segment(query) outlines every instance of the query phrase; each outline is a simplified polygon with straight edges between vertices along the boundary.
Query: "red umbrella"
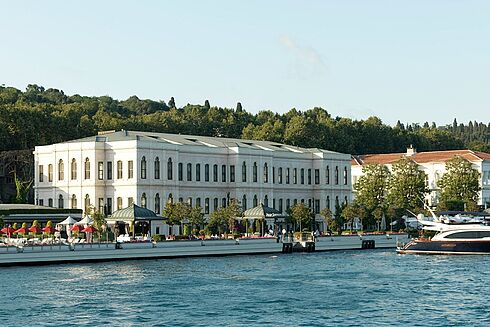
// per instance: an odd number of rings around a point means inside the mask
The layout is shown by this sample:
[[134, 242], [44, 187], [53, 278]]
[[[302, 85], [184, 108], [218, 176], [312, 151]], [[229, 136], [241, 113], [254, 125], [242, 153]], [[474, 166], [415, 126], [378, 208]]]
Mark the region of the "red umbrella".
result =
[[41, 233], [41, 229], [37, 226], [32, 226], [27, 230], [30, 232], [37, 234]]
[[27, 228], [23, 227], [20, 228], [14, 231], [14, 233], [19, 234], [26, 234], [27, 232]]
[[81, 226], [79, 225], [75, 225], [69, 230], [76, 232], [80, 232], [81, 230]]
[[54, 233], [55, 228], [54, 230], [54, 228], [50, 226], [47, 226], [43, 228], [42, 231], [47, 234], [51, 234]]
[[9, 227], [4, 227], [4, 228], [0, 230], [1, 233], [4, 234], [10, 235], [10, 234], [14, 233], [15, 230], [13, 228]]
[[97, 231], [97, 229], [93, 226], [88, 226], [82, 230], [82, 232], [89, 233], [93, 233]]

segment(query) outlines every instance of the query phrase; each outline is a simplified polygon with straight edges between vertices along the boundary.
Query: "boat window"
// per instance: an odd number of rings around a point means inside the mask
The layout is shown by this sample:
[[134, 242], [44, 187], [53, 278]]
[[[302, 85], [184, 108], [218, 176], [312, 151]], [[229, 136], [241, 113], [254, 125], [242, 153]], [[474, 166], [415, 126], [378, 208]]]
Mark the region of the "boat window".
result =
[[466, 232], [461, 232], [453, 233], [445, 237], [445, 238], [452, 239], [477, 239], [486, 237], [490, 237], [490, 231], [464, 231]]

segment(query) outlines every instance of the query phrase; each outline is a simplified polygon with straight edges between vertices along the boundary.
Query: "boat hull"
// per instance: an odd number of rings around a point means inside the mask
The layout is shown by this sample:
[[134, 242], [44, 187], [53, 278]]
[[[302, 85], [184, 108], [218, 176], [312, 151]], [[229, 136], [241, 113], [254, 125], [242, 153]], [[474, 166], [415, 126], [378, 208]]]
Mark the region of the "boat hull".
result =
[[403, 254], [490, 254], [490, 241], [425, 241], [415, 240], [398, 249], [397, 252]]

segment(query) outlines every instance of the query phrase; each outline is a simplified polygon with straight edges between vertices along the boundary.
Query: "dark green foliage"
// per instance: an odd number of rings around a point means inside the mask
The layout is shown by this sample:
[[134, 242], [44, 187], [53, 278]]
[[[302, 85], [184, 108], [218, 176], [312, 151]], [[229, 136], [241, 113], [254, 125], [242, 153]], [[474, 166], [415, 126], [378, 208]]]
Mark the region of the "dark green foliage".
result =
[[385, 125], [378, 117], [370, 117], [365, 120], [355, 120], [339, 117], [332, 117], [325, 109], [315, 108], [305, 111], [293, 109], [281, 115], [267, 110], [261, 111], [254, 115], [246, 112], [239, 101], [236, 108], [211, 107], [207, 99], [204, 105], [190, 105], [178, 108], [173, 97], [168, 102], [140, 99], [135, 95], [123, 101], [115, 100], [108, 96], [94, 97], [77, 95], [67, 96], [63, 91], [31, 84], [23, 92], [12, 87], [0, 86], [0, 151], [14, 149], [29, 149], [37, 145], [51, 144], [93, 135], [102, 130], [118, 130], [122, 129], [240, 138], [274, 141], [304, 147], [315, 147], [352, 154], [404, 152], [411, 143], [420, 151], [459, 149], [467, 147], [479, 151], [490, 152], [490, 125], [471, 121], [468, 125], [458, 124], [456, 120], [450, 125], [437, 128], [434, 123], [424, 123], [423, 127], [417, 124], [404, 124], [398, 121], [395, 127]]

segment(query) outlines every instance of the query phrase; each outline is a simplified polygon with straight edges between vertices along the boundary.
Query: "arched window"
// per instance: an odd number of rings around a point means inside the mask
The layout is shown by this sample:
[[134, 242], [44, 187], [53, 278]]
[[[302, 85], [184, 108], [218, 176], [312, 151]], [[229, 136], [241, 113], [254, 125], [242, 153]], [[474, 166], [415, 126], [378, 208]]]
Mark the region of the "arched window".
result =
[[53, 166], [54, 165], [50, 164], [48, 166], [48, 182], [52, 182], [53, 180]]
[[326, 168], [325, 176], [326, 178], [326, 184], [330, 184], [330, 170], [328, 165]]
[[258, 204], [258, 200], [257, 195], [254, 195], [253, 200], [253, 207], [256, 207]]
[[205, 182], [209, 182], [210, 178], [209, 164], [205, 164]]
[[187, 181], [192, 181], [192, 165], [191, 163], [187, 163]]
[[198, 162], [196, 165], [196, 175], [195, 179], [196, 181], [200, 181], [201, 173], [201, 166]]
[[247, 210], [247, 199], [246, 195], [243, 195], [242, 200], [242, 209], [243, 211]]
[[64, 164], [62, 159], [60, 159], [58, 163], [58, 180], [64, 180]]
[[123, 177], [123, 164], [121, 160], [120, 160], [118, 161], [117, 162], [117, 179], [122, 179]]
[[84, 204], [84, 208], [85, 214], [88, 214], [90, 210], [90, 205], [91, 205], [90, 201], [90, 197], [89, 194], [87, 194], [85, 195]]
[[154, 210], [156, 214], [160, 214], [160, 197], [158, 193], [156, 193], [154, 201]]
[[335, 184], [338, 185], [339, 183], [339, 169], [337, 165], [335, 168]]
[[141, 200], [141, 207], [146, 208], [147, 204], [146, 193], [142, 193]]
[[327, 196], [326, 201], [326, 208], [330, 209], [331, 207], [330, 200], [330, 196]]
[[73, 158], [71, 162], [71, 180], [76, 180], [77, 178], [77, 164], [75, 159]]
[[347, 167], [344, 167], [344, 172], [343, 177], [344, 181], [344, 185], [347, 185], [348, 183], [348, 174]]
[[268, 202], [268, 195], [265, 195], [264, 200], [264, 206], [268, 207], [269, 203]]
[[290, 207], [290, 199], [286, 199], [286, 209], [287, 211]]
[[117, 200], [117, 210], [121, 210], [123, 205], [122, 202], [122, 197], [118, 197]]
[[172, 180], [173, 178], [173, 167], [172, 158], [169, 158], [167, 164], [167, 178], [168, 180]]
[[214, 198], [213, 203], [214, 201], [213, 206], [214, 204], [213, 209], [215, 212], [218, 208], [219, 202], [218, 198]]
[[189, 197], [187, 201], [187, 203], [192, 209], [193, 204], [193, 200], [192, 197]]
[[59, 209], [63, 209], [64, 207], [64, 202], [63, 195], [60, 194], [58, 200], [58, 207]]
[[76, 209], [77, 207], [77, 199], [75, 194], [73, 194], [71, 198], [71, 207], [72, 209]]
[[264, 165], [263, 180], [264, 183], [268, 183], [268, 165], [266, 162]]
[[246, 163], [247, 162], [243, 161], [242, 166], [242, 182], [246, 182], [247, 180], [247, 170]]
[[90, 179], [90, 161], [88, 157], [85, 159], [84, 168], [84, 179]]
[[209, 198], [205, 198], [205, 214], [209, 214], [210, 210], [210, 200]]
[[196, 198], [196, 207], [198, 208], [202, 208], [201, 205], [201, 198]]
[[144, 155], [141, 160], [141, 166], [140, 171], [141, 179], [146, 179], [147, 175], [147, 168], [146, 159]]
[[154, 179], [160, 179], [160, 162], [158, 157], [156, 157], [154, 163]]
[[214, 182], [218, 182], [218, 166], [219, 165], [215, 164], [213, 166], [213, 180]]
[[172, 193], [169, 193], [167, 202], [169, 203], [173, 203], [173, 197]]
[[253, 167], [253, 182], [257, 182], [257, 173], [258, 175], [257, 168], [257, 164], [258, 163], [254, 162]]
[[278, 183], [281, 184], [282, 184], [282, 167], [279, 167], [278, 170]]

